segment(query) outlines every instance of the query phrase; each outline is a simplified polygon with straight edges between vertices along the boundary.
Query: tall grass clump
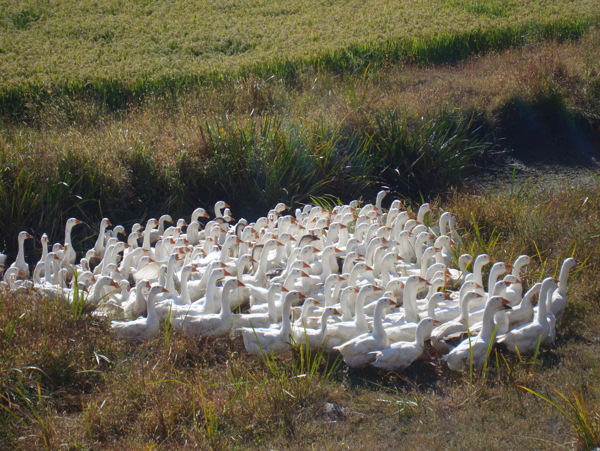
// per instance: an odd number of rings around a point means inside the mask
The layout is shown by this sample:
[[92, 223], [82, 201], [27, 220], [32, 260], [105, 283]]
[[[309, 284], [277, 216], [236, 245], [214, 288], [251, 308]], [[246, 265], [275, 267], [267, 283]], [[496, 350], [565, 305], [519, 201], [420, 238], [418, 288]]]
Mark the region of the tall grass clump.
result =
[[278, 202], [284, 201], [293, 204], [308, 202], [311, 196], [318, 196], [345, 186], [352, 186], [351, 173], [353, 166], [352, 155], [339, 150], [336, 135], [326, 135], [321, 128], [313, 132], [304, 130], [298, 125], [291, 123], [284, 123], [280, 118], [267, 117], [257, 120], [237, 121], [220, 125], [211, 124], [206, 127], [207, 135], [207, 147], [211, 156], [209, 171], [213, 184], [211, 197], [219, 195], [231, 199], [230, 203], [243, 215], [252, 215], [266, 211]]
[[129, 202], [139, 217], [159, 216], [165, 212], [178, 212], [182, 210], [183, 192], [184, 188], [180, 180], [176, 165], [158, 163], [157, 154], [157, 149], [139, 142], [125, 157], [124, 165], [128, 170], [128, 186]]
[[527, 387], [519, 386], [523, 389], [549, 404], [568, 421], [579, 445], [586, 451], [596, 449], [600, 446], [600, 408], [592, 398], [596, 395], [593, 387], [577, 387], [573, 386], [569, 387], [569, 392], [564, 392], [554, 387], [554, 393], [559, 397], [554, 399]]
[[[2, 176], [0, 179], [0, 228], [3, 237], [7, 237], [16, 230], [22, 230], [31, 226], [31, 222], [35, 213], [35, 209], [40, 200], [38, 185], [39, 181], [25, 168], [12, 168], [5, 165], [2, 169]], [[9, 246], [11, 243], [4, 243]]]
[[375, 115], [373, 129], [369, 132], [367, 143], [376, 149], [375, 155], [380, 158], [379, 167], [381, 180], [396, 191], [415, 198], [419, 195], [428, 196], [462, 184], [465, 176], [474, 170], [476, 165], [494, 145], [490, 135], [484, 131], [482, 126], [477, 124], [474, 117], [457, 117], [446, 113], [430, 118], [423, 118], [420, 122], [402, 119], [397, 111], [392, 110]]
[[[7, 252], [12, 253], [16, 250], [16, 242], [12, 241], [18, 230], [29, 230], [37, 234], [47, 233], [54, 240], [60, 240], [64, 235], [64, 224], [69, 217], [77, 217], [91, 225], [104, 214], [117, 218], [122, 217], [126, 203], [119, 185], [119, 181], [104, 173], [100, 164], [90, 156], [73, 152], [68, 152], [58, 158], [56, 168], [32, 165], [26, 161], [19, 161], [17, 155], [9, 155], [0, 170], [3, 174], [0, 180], [0, 233], [5, 237], [11, 237], [5, 244]], [[76, 234], [76, 241], [85, 240], [91, 232], [78, 230]]]

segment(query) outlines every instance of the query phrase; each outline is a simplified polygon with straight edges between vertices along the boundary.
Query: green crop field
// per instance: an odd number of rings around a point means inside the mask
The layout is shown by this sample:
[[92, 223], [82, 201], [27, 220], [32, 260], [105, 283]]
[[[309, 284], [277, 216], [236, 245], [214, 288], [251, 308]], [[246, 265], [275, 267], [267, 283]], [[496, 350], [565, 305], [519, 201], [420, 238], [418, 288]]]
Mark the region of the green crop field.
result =
[[113, 103], [129, 101], [132, 95], [173, 90], [200, 82], [213, 81], [249, 71], [280, 74], [300, 66], [324, 67], [336, 70], [368, 64], [418, 56], [422, 43], [438, 48], [434, 59], [453, 59], [467, 38], [467, 51], [519, 44], [540, 35], [570, 33], [598, 18], [598, 8], [594, 0], [500, 1], [438, 0], [423, 2], [376, 0], [367, 2], [359, 0], [327, 1], [302, 0], [292, 3], [281, 1], [168, 1], [5, 1], [0, 2], [0, 102], [2, 112], [6, 113], [22, 104], [22, 100], [45, 99], [54, 91], [71, 94], [91, 94]]

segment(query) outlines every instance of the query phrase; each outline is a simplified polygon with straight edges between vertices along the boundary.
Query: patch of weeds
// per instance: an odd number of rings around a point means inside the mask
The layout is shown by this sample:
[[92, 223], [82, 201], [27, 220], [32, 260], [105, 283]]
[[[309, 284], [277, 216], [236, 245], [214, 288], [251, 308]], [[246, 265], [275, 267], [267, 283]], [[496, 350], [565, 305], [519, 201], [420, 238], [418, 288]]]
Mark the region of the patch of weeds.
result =
[[592, 450], [600, 447], [600, 409], [597, 403], [590, 399], [593, 394], [598, 392], [597, 388], [586, 386], [569, 386], [569, 392], [562, 391], [552, 386], [554, 393], [559, 397], [553, 399], [530, 388], [523, 386], [518, 386], [521, 388], [541, 399], [549, 404], [567, 420], [571, 427], [580, 445], [586, 450]]
[[37, 9], [33, 8], [26, 8], [11, 15], [12, 23], [15, 29], [20, 30], [24, 30], [29, 29], [32, 25], [39, 21], [43, 18], [43, 12]]
[[396, 111], [392, 110], [375, 116], [374, 128], [369, 131], [371, 142], [377, 151], [381, 169], [380, 177], [384, 183], [396, 191], [413, 196], [421, 195], [426, 197], [435, 192], [441, 192], [451, 187], [460, 185], [464, 177], [475, 164], [478, 158], [493, 147], [491, 140], [475, 123], [474, 118], [458, 118], [448, 114], [441, 114], [434, 118], [425, 118], [415, 123], [401, 119]]

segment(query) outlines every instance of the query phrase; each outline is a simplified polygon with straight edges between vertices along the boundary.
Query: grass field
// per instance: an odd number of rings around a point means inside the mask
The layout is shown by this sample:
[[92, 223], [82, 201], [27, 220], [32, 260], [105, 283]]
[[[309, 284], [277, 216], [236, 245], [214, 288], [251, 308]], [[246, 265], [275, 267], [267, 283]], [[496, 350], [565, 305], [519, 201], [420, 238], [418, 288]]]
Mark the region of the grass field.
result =
[[[184, 218], [195, 208], [225, 198], [236, 216], [253, 219], [281, 200], [296, 206], [313, 201], [328, 203], [361, 197], [370, 201], [383, 184], [415, 205], [426, 198], [455, 213], [471, 254], [486, 252], [506, 262], [525, 252], [537, 258], [525, 281], [528, 286], [548, 275], [557, 275], [561, 260], [574, 254], [582, 263], [569, 279], [569, 304], [554, 347], [533, 359], [508, 358], [494, 352], [488, 373], [451, 374], [442, 363], [419, 362], [404, 373], [355, 372], [295, 353], [274, 361], [247, 357], [239, 340], [188, 340], [164, 330], [155, 342], [133, 345], [114, 339], [109, 323], [33, 295], [0, 294], [0, 448], [112, 448], [326, 449], [378, 447], [444, 449], [538, 449], [591, 448], [600, 444], [600, 284], [600, 179], [591, 172], [591, 183], [555, 182], [548, 177], [478, 191], [472, 178], [510, 151], [522, 158], [582, 163], [592, 168], [600, 153], [600, 39], [597, 3], [591, 0], [522, 2], [449, 0], [423, 3], [376, 1], [218, 2], [0, 1], [0, 234], [9, 253], [14, 253], [20, 229], [61, 241], [68, 216], [86, 220], [75, 236], [78, 248], [88, 248], [101, 216], [126, 225], [165, 213]], [[556, 402], [554, 406], [520, 387], [530, 388]], [[37, 259], [37, 249], [27, 249], [28, 262]]]
[[289, 81], [308, 68], [337, 72], [361, 71], [368, 65], [396, 64], [402, 61], [427, 63], [457, 60], [475, 52], [496, 50], [535, 41], [541, 38], [577, 36], [599, 17], [595, 2], [588, 0], [539, 2], [442, 0], [425, 3], [353, 0], [329, 2], [307, 0], [290, 5], [284, 1], [256, 2], [135, 2], [119, 1], [99, 3], [94, 1], [28, 2], [3, 1], [0, 10], [0, 70], [4, 75], [0, 83], [0, 114], [19, 117], [33, 115], [38, 107], [61, 98], [91, 98], [109, 108], [121, 108], [148, 95], [180, 94], [183, 88], [199, 84], [220, 83], [244, 74], [281, 77]]
[[[597, 275], [600, 264], [600, 190], [597, 186], [540, 182], [533, 179], [521, 185], [508, 184], [484, 195], [457, 194], [440, 206], [456, 213], [470, 253], [488, 252], [500, 260], [511, 261], [523, 251], [535, 256], [538, 262], [529, 269], [524, 283], [528, 286], [548, 275], [556, 275], [563, 257], [574, 255], [582, 261], [569, 280], [569, 304], [554, 347], [533, 358], [504, 357], [503, 352], [493, 353], [488, 372], [453, 374], [440, 362], [417, 362], [405, 372], [349, 371], [318, 354], [311, 359], [297, 352], [272, 361], [246, 355], [241, 342], [228, 339], [193, 341], [165, 330], [151, 343], [131, 344], [115, 339], [106, 320], [78, 314], [58, 303], [34, 296], [2, 294], [0, 305], [0, 446], [11, 448], [171, 448], [258, 449], [266, 447], [293, 449], [320, 448], [410, 447], [417, 443], [427, 449], [501, 448], [588, 449], [598, 445], [599, 432], [600, 285]], [[536, 391], [558, 405], [554, 407], [521, 387]]]
[[[66, 218], [78, 215], [91, 226], [105, 216], [126, 224], [167, 212], [174, 216], [188, 215], [192, 205], [207, 207], [225, 197], [239, 217], [255, 218], [280, 200], [295, 205], [329, 193], [349, 202], [353, 197], [374, 195], [382, 184], [391, 187], [398, 195], [416, 198], [444, 192], [482, 165], [493, 163], [501, 151], [514, 149], [518, 154], [586, 161], [598, 154], [598, 120], [600, 113], [599, 34], [594, 29], [580, 39], [561, 43], [549, 41], [480, 56], [455, 65], [399, 66], [347, 77], [309, 72], [298, 78], [293, 89], [278, 79], [253, 77], [228, 84], [228, 89], [210, 86], [191, 88], [179, 97], [153, 98], [124, 112], [109, 113], [100, 105], [82, 100], [51, 103], [40, 109], [33, 124], [5, 120], [0, 137], [3, 176], [0, 188], [0, 229], [9, 250], [15, 251], [17, 232], [25, 228], [39, 235], [45, 232], [58, 241]], [[94, 234], [89, 227], [78, 239]]]

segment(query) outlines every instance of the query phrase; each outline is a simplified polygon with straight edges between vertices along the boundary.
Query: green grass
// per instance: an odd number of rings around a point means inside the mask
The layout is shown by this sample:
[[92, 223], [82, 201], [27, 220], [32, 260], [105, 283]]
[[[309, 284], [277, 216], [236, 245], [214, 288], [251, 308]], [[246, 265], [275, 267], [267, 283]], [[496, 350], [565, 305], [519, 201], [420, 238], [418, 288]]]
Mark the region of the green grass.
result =
[[475, 53], [496, 51], [549, 38], [569, 39], [581, 36], [599, 17], [592, 1], [582, 0], [567, 3], [557, 0], [542, 4], [510, 2], [433, 2], [420, 4], [382, 0], [366, 5], [357, 0], [333, 3], [305, 0], [291, 6], [284, 2], [231, 2], [224, 4], [206, 1], [192, 4], [179, 0], [167, 4], [128, 2], [97, 4], [90, 1], [32, 2], [25, 4], [4, 0], [0, 15], [0, 70], [5, 75], [0, 83], [0, 117], [37, 122], [41, 111], [50, 104], [69, 109], [71, 103], [87, 98], [106, 110], [127, 108], [149, 96], [178, 96], [187, 88], [199, 85], [219, 85], [254, 75], [281, 78], [293, 87], [302, 73], [308, 69], [340, 74], [362, 72], [368, 65], [373, 68], [408, 63], [421, 64], [455, 62]]

